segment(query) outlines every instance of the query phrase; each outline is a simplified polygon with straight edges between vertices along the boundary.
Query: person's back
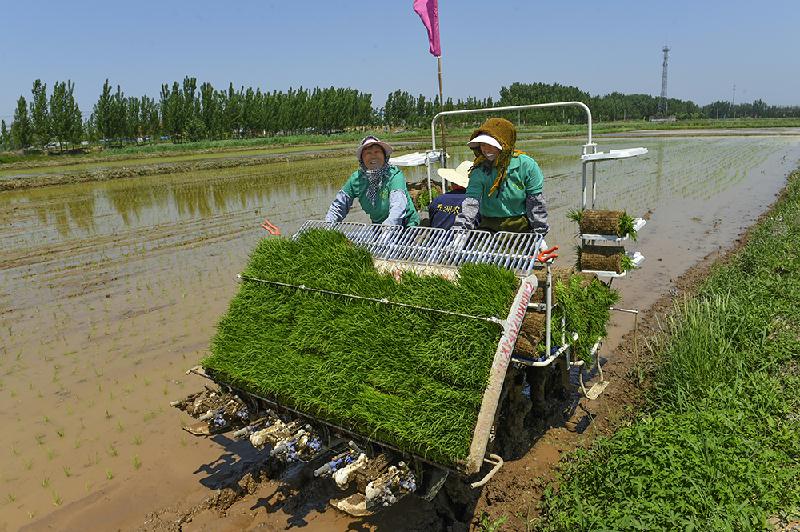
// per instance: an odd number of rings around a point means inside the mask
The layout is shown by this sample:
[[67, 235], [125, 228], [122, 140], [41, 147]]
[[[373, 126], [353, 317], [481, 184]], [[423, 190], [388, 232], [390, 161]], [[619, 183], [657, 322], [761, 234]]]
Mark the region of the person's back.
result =
[[466, 197], [464, 189], [459, 187], [459, 190], [451, 191], [440, 195], [433, 199], [428, 208], [430, 222], [430, 226], [438, 228], [449, 229], [453, 226], [457, 216], [461, 211], [461, 205]]

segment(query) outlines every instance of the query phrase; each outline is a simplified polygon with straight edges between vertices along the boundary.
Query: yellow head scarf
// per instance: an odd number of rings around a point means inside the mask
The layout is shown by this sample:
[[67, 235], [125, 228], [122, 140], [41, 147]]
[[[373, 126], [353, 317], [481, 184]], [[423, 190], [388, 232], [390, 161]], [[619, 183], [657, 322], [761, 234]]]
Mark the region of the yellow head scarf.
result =
[[[494, 162], [498, 170], [497, 176], [489, 192], [489, 196], [497, 191], [506, 175], [507, 170], [512, 157], [518, 156], [523, 152], [514, 149], [516, 138], [516, 130], [513, 124], [508, 120], [501, 118], [489, 118], [477, 129], [471, 134], [470, 139], [474, 139], [479, 135], [484, 134], [489, 135], [500, 143], [502, 147], [500, 152]], [[487, 160], [481, 151], [480, 146], [472, 148], [475, 157], [472, 168], [480, 166]]]

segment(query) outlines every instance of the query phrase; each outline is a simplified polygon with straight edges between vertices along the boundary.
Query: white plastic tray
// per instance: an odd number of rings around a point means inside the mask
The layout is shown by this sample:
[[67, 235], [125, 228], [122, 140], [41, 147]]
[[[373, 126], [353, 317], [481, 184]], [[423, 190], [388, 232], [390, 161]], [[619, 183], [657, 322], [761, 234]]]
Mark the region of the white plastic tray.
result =
[[628, 158], [648, 153], [648, 149], [643, 147], [639, 147], [635, 148], [631, 148], [614, 150], [609, 150], [609, 152], [599, 152], [591, 154], [586, 154], [581, 156], [582, 162], [595, 162], [609, 160]]
[[440, 151], [436, 150], [437, 151], [420, 152], [416, 152], [390, 158], [389, 163], [391, 165], [408, 167], [409, 166], [420, 166], [428, 164], [428, 162], [435, 162], [439, 160], [440, 155]]

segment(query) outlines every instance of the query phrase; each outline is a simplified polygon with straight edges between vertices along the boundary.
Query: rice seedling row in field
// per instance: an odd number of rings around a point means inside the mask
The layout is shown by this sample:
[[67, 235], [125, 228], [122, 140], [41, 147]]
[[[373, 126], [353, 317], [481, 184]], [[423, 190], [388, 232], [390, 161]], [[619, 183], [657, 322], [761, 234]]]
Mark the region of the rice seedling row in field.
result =
[[752, 233], [749, 242], [731, 261], [715, 270], [694, 300], [683, 302], [668, 323], [668, 335], [653, 345], [659, 366], [655, 372], [648, 407], [635, 423], [596, 443], [590, 450], [578, 452], [565, 467], [559, 488], [547, 495], [543, 530], [635, 530], [648, 529], [749, 530], [769, 528], [767, 520], [772, 516], [800, 513], [800, 399], [795, 391], [800, 388], [800, 320], [796, 311], [800, 297], [800, 172], [790, 177], [786, 195]]

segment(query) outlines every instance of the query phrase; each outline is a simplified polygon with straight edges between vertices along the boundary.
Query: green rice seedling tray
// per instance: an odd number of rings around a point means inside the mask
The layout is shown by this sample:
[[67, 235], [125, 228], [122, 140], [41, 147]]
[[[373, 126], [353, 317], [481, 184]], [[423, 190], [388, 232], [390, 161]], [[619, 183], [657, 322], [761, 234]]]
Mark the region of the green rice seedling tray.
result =
[[454, 281], [410, 271], [380, 272], [371, 253], [336, 231], [309, 229], [293, 239], [271, 238], [262, 240], [250, 257], [239, 291], [221, 320], [211, 346], [211, 355], [202, 361], [203, 368], [217, 382], [243, 390], [322, 422], [448, 468], [471, 474], [480, 471], [518, 330], [537, 282], [535, 276], [518, 277], [513, 271], [491, 264], [461, 263]]

